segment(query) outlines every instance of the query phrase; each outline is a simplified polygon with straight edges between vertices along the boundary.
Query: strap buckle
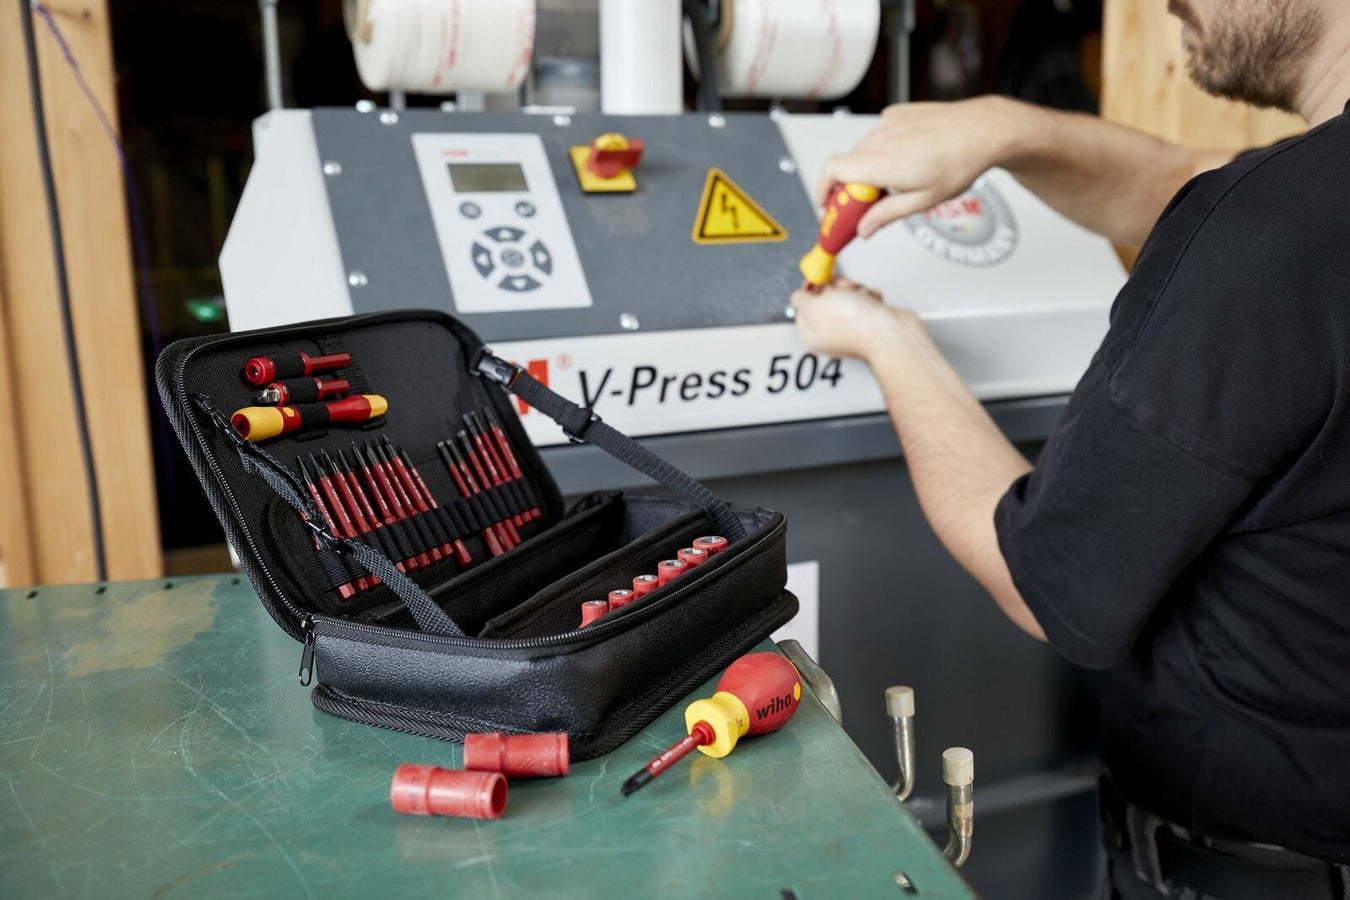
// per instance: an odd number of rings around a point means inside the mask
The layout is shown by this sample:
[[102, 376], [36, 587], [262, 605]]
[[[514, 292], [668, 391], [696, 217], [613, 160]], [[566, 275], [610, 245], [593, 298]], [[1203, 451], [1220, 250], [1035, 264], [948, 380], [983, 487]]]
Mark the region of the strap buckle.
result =
[[492, 354], [487, 347], [481, 347], [470, 367], [474, 374], [495, 382], [510, 390], [522, 370], [519, 366], [502, 359]]
[[593, 424], [603, 421], [600, 416], [591, 409], [582, 407], [580, 411], [586, 413], [588, 417], [580, 427], [574, 430], [562, 425], [561, 430], [571, 443], [576, 444], [581, 444], [586, 443], [585, 436]]

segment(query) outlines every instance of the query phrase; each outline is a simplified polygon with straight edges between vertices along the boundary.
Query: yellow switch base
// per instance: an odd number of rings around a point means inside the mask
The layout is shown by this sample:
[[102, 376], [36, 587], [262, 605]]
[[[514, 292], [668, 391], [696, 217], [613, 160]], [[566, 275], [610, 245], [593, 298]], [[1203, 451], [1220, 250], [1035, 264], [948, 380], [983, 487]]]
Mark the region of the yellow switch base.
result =
[[636, 190], [637, 184], [631, 170], [626, 169], [612, 178], [603, 178], [596, 175], [585, 166], [590, 152], [590, 145], [574, 145], [570, 147], [570, 156], [582, 190], [586, 193], [611, 193], [632, 192]]

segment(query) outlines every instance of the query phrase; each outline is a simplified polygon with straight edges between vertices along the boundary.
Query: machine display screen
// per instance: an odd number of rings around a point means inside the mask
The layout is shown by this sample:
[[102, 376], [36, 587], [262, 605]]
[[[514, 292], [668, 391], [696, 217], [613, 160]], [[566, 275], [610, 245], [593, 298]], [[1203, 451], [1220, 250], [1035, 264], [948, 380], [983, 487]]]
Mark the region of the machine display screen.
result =
[[523, 170], [519, 164], [477, 163], [453, 163], [448, 165], [453, 187], [456, 192], [493, 192], [524, 191], [528, 190]]

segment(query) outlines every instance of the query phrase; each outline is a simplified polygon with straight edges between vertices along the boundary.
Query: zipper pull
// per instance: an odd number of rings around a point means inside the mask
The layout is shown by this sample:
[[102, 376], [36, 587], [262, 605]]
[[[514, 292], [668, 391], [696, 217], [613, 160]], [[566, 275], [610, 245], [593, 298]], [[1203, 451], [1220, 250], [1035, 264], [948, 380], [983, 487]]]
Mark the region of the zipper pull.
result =
[[313, 621], [306, 617], [301, 623], [301, 627], [304, 632], [304, 643], [298, 675], [301, 685], [307, 687], [311, 684], [312, 680], [315, 651], [315, 635]]

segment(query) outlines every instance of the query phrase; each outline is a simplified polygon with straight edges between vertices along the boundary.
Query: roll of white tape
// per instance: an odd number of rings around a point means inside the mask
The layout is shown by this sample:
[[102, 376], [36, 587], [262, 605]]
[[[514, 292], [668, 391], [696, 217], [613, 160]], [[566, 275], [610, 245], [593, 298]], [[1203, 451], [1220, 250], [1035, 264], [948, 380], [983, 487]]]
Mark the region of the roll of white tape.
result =
[[720, 92], [727, 96], [788, 97], [834, 99], [853, 91], [869, 67], [877, 44], [880, 22], [879, 0], [723, 0], [717, 52]]
[[499, 92], [517, 89], [528, 71], [533, 48], [536, 16], [535, 0], [344, 0], [344, 14], [361, 81], [373, 91], [399, 90], [424, 94], [444, 94], [458, 91]]

